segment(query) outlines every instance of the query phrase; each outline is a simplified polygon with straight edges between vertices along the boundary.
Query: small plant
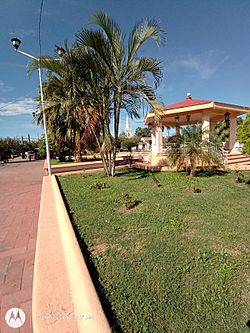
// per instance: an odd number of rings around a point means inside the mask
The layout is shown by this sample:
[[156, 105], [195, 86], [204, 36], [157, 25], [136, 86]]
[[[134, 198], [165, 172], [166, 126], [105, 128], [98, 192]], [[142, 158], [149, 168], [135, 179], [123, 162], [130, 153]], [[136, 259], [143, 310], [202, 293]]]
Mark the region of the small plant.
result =
[[105, 183], [100, 183], [96, 182], [98, 183], [92, 184], [90, 188], [93, 189], [98, 189], [100, 190], [110, 188], [110, 186]]
[[202, 192], [201, 189], [197, 188], [194, 186], [193, 187], [193, 193], [201, 193]]
[[118, 202], [119, 202], [128, 210], [129, 210], [135, 207], [140, 203], [142, 202], [140, 200], [136, 200], [131, 197], [128, 193], [123, 193], [118, 195]]
[[238, 183], [244, 183], [246, 182], [245, 179], [244, 175], [241, 171], [237, 170], [235, 171], [236, 177], [236, 178], [235, 182]]
[[192, 181], [192, 183], [191, 184], [193, 193], [200, 193], [203, 191], [198, 187], [197, 182]]

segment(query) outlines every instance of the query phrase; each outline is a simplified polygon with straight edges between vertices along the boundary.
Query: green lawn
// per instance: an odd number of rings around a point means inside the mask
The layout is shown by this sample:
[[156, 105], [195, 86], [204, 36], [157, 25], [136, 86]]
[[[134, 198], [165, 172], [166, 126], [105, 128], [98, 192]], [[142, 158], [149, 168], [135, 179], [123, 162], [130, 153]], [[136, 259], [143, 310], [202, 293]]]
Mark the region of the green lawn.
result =
[[70, 160], [69, 160], [62, 162], [56, 159], [51, 159], [51, 165], [58, 165], [68, 163], [74, 163], [74, 161]]
[[[86, 244], [85, 254], [108, 317], [115, 332], [184, 333], [222, 333], [226, 332], [235, 333], [250, 332], [246, 324], [250, 317], [250, 268], [249, 264], [250, 238], [250, 185], [235, 183], [235, 173], [201, 176], [193, 179], [184, 173], [152, 173], [136, 170], [119, 172], [116, 177], [107, 179], [101, 174], [63, 176], [59, 178], [78, 235]], [[123, 204], [125, 194], [141, 202], [131, 210], [127, 210]], [[105, 183], [101, 189], [96, 189], [95, 183]], [[246, 180], [250, 180], [250, 172], [244, 172]], [[194, 193], [193, 187], [201, 189], [201, 193]], [[87, 255], [86, 249], [92, 254]]]

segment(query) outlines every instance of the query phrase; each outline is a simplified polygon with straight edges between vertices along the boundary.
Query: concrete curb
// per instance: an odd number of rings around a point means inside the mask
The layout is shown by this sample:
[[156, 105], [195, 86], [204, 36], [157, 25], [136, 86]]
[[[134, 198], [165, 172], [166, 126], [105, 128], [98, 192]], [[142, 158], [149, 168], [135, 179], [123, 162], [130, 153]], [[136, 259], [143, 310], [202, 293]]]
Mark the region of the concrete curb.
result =
[[32, 311], [34, 332], [44, 333], [67, 332], [102, 333], [111, 333], [109, 325], [105, 316], [95, 289], [79, 246], [60, 192], [55, 175], [51, 177], [44, 177], [43, 183], [37, 240], [36, 253], [34, 272], [33, 294]]

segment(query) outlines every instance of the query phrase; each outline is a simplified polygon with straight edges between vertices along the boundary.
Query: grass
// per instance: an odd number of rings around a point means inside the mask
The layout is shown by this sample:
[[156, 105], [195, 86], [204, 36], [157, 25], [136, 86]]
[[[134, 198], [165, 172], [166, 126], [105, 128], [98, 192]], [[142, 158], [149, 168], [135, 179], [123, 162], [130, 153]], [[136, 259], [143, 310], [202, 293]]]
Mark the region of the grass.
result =
[[63, 164], [67, 163], [65, 164], [70, 163], [74, 163], [74, 161], [72, 160], [67, 160], [62, 162], [56, 159], [52, 159], [51, 161], [51, 165], [59, 165]]
[[[246, 322], [250, 319], [250, 276], [249, 255], [250, 207], [249, 203], [250, 185], [235, 183], [235, 173], [203, 174], [194, 179], [183, 173], [153, 173], [137, 170], [119, 172], [116, 177], [107, 179], [101, 174], [64, 176], [59, 178], [79, 240], [82, 246], [99, 294], [114, 332], [142, 333], [147, 332], [188, 333], [201, 332], [217, 333], [250, 332]], [[137, 203], [132, 209], [126, 209], [126, 197]], [[250, 172], [244, 172], [246, 180], [250, 179]], [[194, 193], [197, 188], [202, 192]]]

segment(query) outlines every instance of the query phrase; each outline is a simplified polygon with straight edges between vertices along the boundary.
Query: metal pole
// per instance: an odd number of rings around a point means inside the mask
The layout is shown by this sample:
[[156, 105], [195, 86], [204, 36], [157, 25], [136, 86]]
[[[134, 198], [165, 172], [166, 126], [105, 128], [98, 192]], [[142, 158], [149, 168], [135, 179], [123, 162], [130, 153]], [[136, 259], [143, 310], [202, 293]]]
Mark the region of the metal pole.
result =
[[40, 88], [41, 100], [43, 116], [44, 131], [45, 135], [46, 151], [47, 162], [48, 170], [48, 175], [51, 176], [51, 172], [50, 155], [49, 146], [47, 133], [46, 120], [45, 109], [44, 104], [44, 100], [42, 84], [41, 71], [40, 62], [41, 61], [37, 60], [38, 62], [38, 66], [39, 80]]
[[32, 55], [26, 52], [16, 49], [15, 50], [15, 51], [23, 55], [33, 59], [37, 61], [38, 62], [38, 66], [39, 82], [40, 88], [41, 100], [43, 116], [43, 121], [45, 138], [46, 148], [46, 155], [48, 170], [48, 175], [51, 176], [51, 169], [50, 156], [48, 139], [46, 123], [45, 109], [44, 102], [43, 90], [42, 85], [41, 68], [40, 63], [40, 59], [35, 57]]

